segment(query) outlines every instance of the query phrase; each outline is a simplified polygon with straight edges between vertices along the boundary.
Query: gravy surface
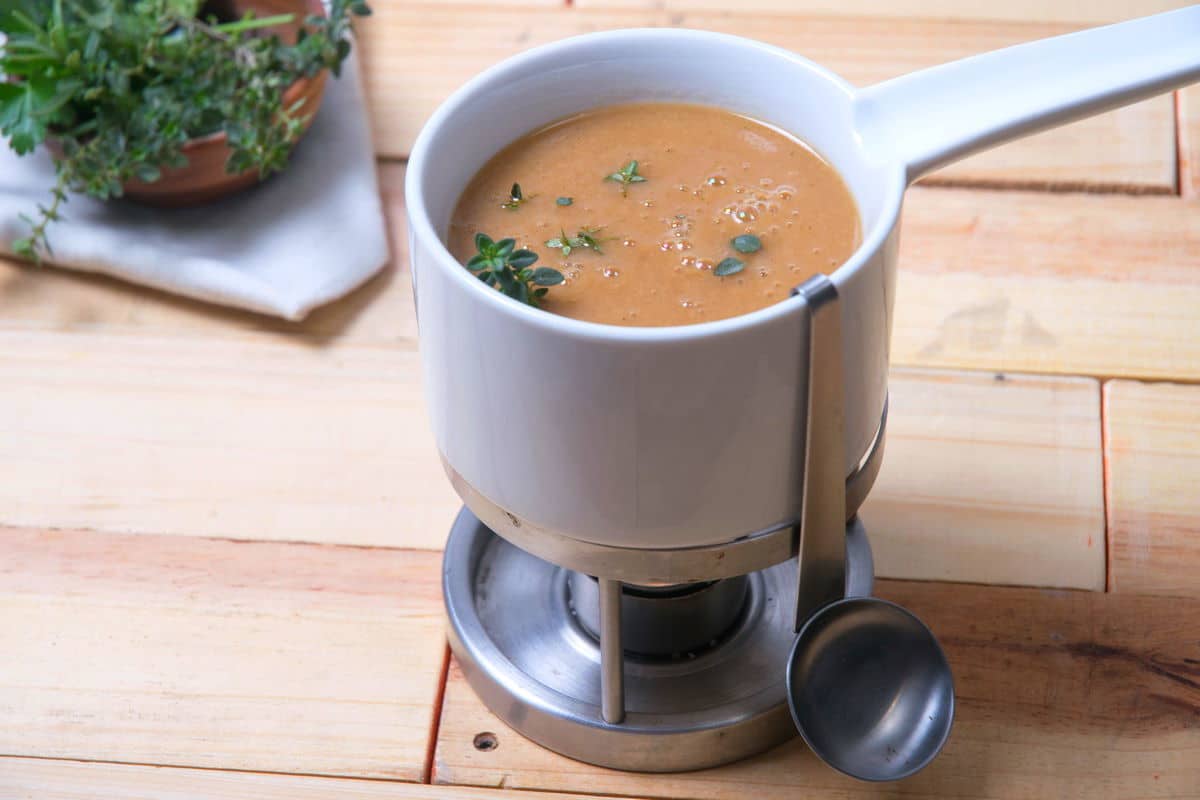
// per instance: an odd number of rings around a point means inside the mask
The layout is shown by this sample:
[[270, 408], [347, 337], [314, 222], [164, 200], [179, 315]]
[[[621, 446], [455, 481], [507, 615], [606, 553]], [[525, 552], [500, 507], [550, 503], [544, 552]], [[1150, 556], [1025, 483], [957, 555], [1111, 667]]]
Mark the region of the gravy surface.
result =
[[[845, 261], [859, 245], [860, 225], [855, 201], [835, 170], [802, 142], [762, 123], [716, 108], [688, 104], [648, 103], [613, 106], [561, 120], [517, 140], [489, 161], [466, 188], [452, 217], [448, 239], [449, 251], [463, 264], [475, 254], [474, 235], [481, 231], [496, 240], [509, 237], [540, 256], [535, 266], [558, 268], [567, 280], [550, 289], [541, 306], [552, 313], [589, 321], [621, 325], [662, 326], [698, 323], [744, 314], [787, 298], [792, 288], [818, 272], [828, 273]], [[600, 248], [574, 247], [567, 256], [546, 241], [575, 236], [581, 229], [593, 229]], [[604, 180], [636, 160], [641, 183]], [[755, 252], [739, 252], [730, 241], [745, 233], [757, 237], [762, 247]], [[744, 262], [740, 272], [722, 277], [713, 273], [723, 260], [732, 257]], [[512, 183], [520, 184], [525, 201], [507, 209]]]

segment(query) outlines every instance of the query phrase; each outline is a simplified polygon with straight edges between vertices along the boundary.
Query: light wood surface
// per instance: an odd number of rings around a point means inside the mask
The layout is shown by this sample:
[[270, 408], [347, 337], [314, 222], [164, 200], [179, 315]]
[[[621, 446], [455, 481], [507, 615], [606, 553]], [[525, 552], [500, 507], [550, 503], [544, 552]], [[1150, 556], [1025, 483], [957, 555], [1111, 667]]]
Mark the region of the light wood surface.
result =
[[[1179, 798], [1200, 798], [1200, 438], [1200, 387], [1109, 379], [1200, 381], [1200, 90], [1192, 88], [997, 150], [953, 166], [908, 195], [896, 306], [889, 441], [882, 474], [864, 512], [882, 576], [881, 593], [916, 610], [941, 636], [955, 669], [960, 717], [943, 758], [901, 785], [860, 785], [831, 773], [795, 742], [740, 764], [684, 776], [640, 776], [600, 770], [566, 760], [517, 737], [489, 715], [452, 667], [442, 700], [446, 661], [437, 552], [459, 503], [442, 476], [424, 415], [403, 219], [403, 164], [381, 163], [381, 182], [391, 224], [392, 267], [349, 297], [296, 324], [225, 310], [96, 277], [0, 264], [0, 800], [373, 800], [564, 800], [598, 793], [667, 798]], [[862, 85], [985, 50], [1185, 4], [1176, 0], [1018, 1], [1000, 4], [975, 0], [747, 0], [735, 8], [712, 0], [377, 0], [374, 17], [359, 28], [379, 153], [401, 157], [430, 111], [465, 79], [509, 54], [575, 33], [639, 25], [675, 25], [733, 32], [795, 49]], [[472, 741], [483, 730], [497, 733], [500, 748], [481, 753]], [[989, 586], [984, 582], [1097, 590], [1089, 592]]]
[[[1199, 601], [1109, 594], [908, 582], [884, 582], [878, 593], [913, 610], [929, 624], [943, 643], [956, 677], [956, 723], [944, 753], [921, 774], [895, 784], [866, 784], [839, 775], [821, 764], [796, 741], [731, 767], [678, 775], [636, 775], [595, 768], [563, 758], [519, 738], [482, 707], [454, 665], [448, 681], [433, 775], [436, 782], [681, 798], [792, 800], [796, 798], [1046, 798], [1056, 800], [1094, 800], [1098, 798], [1191, 798], [1200, 786], [1200, 683], [1197, 679], [1200, 643], [1194, 633]], [[486, 753], [474, 749], [473, 736], [484, 731], [496, 733], [500, 746]]]
[[465, 787], [452, 787], [370, 780], [83, 762], [78, 761], [0, 757], [0, 796], [7, 800], [567, 800], [580, 798], [577, 794], [536, 793]]
[[15, 465], [0, 483], [0, 506], [5, 524], [259, 539], [317, 541], [402, 547], [439, 547], [459, 504], [440, 470], [423, 406], [417, 353], [412, 346], [317, 348], [260, 340], [224, 341], [220, 338], [89, 333], [0, 332], [0, 463]]
[[[74, 340], [30, 333], [1, 336], [22, 358], [0, 358], [0, 384], [13, 387], [0, 395], [0, 463], [22, 464], [0, 483], [0, 504], [7, 524], [429, 548], [440, 548], [459, 503], [445, 479], [425, 421], [416, 352], [411, 349], [338, 348], [330, 352], [271, 343], [139, 338], [93, 333]], [[890, 428], [884, 470], [865, 512], [878, 540], [881, 575], [1090, 588], [1104, 587], [1098, 389], [1088, 379], [1058, 379], [899, 370], [893, 374]]]
[[0, 530], [0, 651], [7, 654], [0, 672], [0, 754], [417, 780], [423, 776], [445, 651], [437, 555], [421, 552], [8, 528]]
[[[1187, 0], [1054, 0], [1048, 3], [1037, 0], [1015, 0], [1001, 4], [990, 0], [890, 0], [886, 3], [875, 0], [748, 0], [735, 6], [740, 11], [758, 11], [798, 15], [842, 15], [872, 19], [878, 17], [983, 21], [1031, 21], [1087, 24], [1104, 24], [1187, 6]], [[730, 6], [717, 0], [573, 0], [576, 6], [587, 8], [647, 8], [728, 10]]]
[[1179, 174], [1180, 191], [1184, 197], [1193, 200], [1200, 198], [1200, 87], [1193, 86], [1176, 93], [1178, 118]]
[[[474, 74], [506, 57], [539, 44], [590, 31], [629, 27], [670, 26], [715, 30], [745, 36], [792, 49], [863, 85], [973, 54], [1067, 31], [1073, 27], [1042, 22], [998, 23], [858, 17], [802, 17], [725, 11], [569, 8], [516, 10], [493, 6], [422, 5], [400, 0], [378, 2], [371, 24], [362, 26], [363, 49], [377, 151], [390, 156], [405, 155], [424, 121], [444, 98]], [[1119, 187], [1129, 191], [1172, 192], [1175, 187], [1174, 111], [1170, 97], [1161, 97], [985, 153], [942, 171], [933, 180], [978, 184], [1054, 187]], [[395, 42], [411, 42], [413, 46], [397, 47]]]
[[1089, 379], [896, 370], [890, 378], [889, 429], [882, 472], [861, 513], [874, 549], [877, 574], [885, 577], [1062, 587], [1103, 590], [1105, 585], [1105, 541], [1098, 383]]
[[894, 364], [1131, 377], [1200, 380], [1200, 206], [1173, 198], [918, 189], [908, 192], [904, 216], [892, 349]]
[[1111, 590], [1115, 592], [1178, 595], [1200, 598], [1200, 386], [1112, 381], [1105, 386], [1105, 402]]

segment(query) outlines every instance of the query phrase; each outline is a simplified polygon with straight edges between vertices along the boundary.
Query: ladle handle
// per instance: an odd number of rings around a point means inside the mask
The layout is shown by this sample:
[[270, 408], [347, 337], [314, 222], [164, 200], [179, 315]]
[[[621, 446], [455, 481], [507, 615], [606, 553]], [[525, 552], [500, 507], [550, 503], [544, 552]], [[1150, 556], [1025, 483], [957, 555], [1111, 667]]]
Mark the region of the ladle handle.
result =
[[798, 581], [794, 626], [798, 632], [807, 619], [820, 608], [845, 596], [846, 582], [846, 517], [844, 459], [845, 412], [841, 310], [837, 288], [827, 276], [817, 274], [792, 292], [804, 297], [807, 306], [808, 346], [804, 361], [807, 372], [807, 395], [804, 407], [803, 481], [799, 528], [799, 542], [797, 563]]
[[1016, 138], [1119, 107], [1200, 80], [1200, 4], [1182, 9], [1006, 48], [923, 70], [866, 88], [859, 93], [855, 105], [856, 125], [869, 149], [906, 165], [910, 182], [938, 168], [976, 152]]

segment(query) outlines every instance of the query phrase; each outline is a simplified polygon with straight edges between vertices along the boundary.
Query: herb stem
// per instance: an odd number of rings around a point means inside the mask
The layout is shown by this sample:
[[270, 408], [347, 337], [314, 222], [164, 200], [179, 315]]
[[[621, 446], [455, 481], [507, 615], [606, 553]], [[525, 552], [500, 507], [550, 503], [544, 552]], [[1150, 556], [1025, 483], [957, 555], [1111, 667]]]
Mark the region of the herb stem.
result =
[[248, 18], [232, 22], [224, 23], [210, 27], [214, 30], [229, 35], [236, 35], [243, 32], [265, 27], [269, 27], [288, 24], [294, 21], [296, 15], [288, 13], [259, 18]]

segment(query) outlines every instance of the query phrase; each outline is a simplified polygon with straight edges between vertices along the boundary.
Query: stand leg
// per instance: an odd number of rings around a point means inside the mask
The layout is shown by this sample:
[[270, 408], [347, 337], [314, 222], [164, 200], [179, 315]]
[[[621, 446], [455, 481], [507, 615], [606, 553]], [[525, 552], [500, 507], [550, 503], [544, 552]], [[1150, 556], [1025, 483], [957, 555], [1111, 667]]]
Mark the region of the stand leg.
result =
[[623, 678], [623, 651], [621, 639], [621, 582], [615, 580], [599, 579], [599, 614], [600, 630], [602, 715], [605, 721], [611, 724], [620, 724], [625, 717]]

